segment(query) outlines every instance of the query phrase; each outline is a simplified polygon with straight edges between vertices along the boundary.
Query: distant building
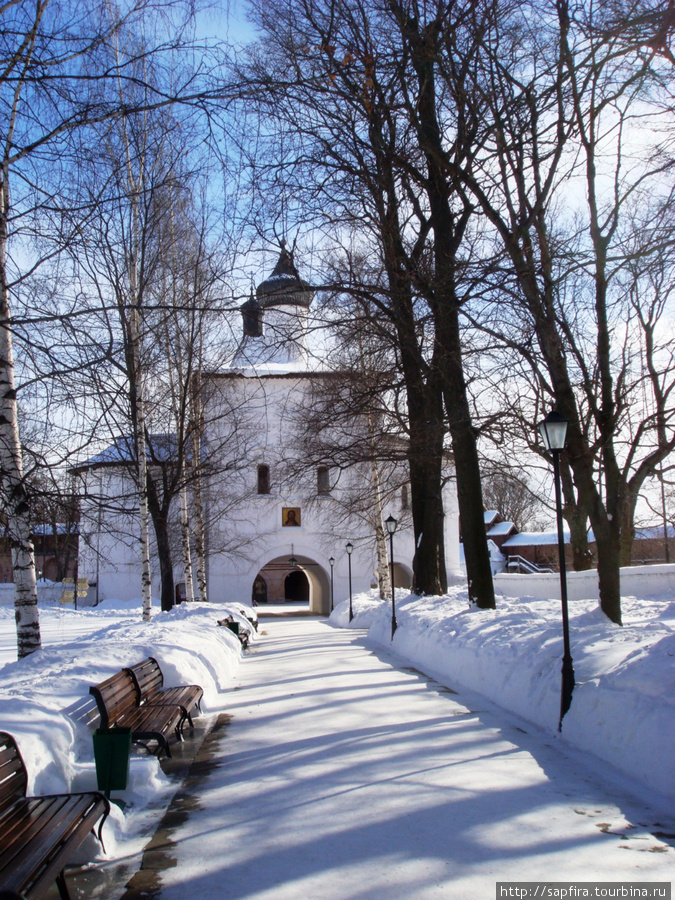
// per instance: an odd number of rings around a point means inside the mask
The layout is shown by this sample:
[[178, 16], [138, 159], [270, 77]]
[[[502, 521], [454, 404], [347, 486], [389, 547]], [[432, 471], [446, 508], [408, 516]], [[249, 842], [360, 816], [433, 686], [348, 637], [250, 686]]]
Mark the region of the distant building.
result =
[[[557, 531], [552, 532], [513, 533], [502, 545], [502, 553], [507, 557], [507, 570], [517, 571], [522, 567], [518, 565], [519, 559], [531, 563], [539, 569], [557, 571], [559, 566], [558, 536]], [[564, 540], [566, 552], [566, 561], [570, 566], [572, 561], [569, 532], [564, 532]]]
[[[55, 525], [35, 525], [32, 530], [32, 539], [34, 547], [36, 578], [40, 580], [55, 581], [74, 576], [77, 559], [79, 525], [77, 523], [65, 524], [59, 523]], [[0, 540], [0, 583], [13, 583], [14, 575], [9, 540], [2, 534]]]
[[631, 560], [633, 564], [648, 564], [675, 563], [675, 527], [669, 525], [664, 529], [663, 524], [658, 525], [636, 528]]
[[[486, 513], [487, 536], [497, 544], [506, 561], [506, 570], [516, 571], [519, 567], [518, 560], [531, 563], [538, 568], [557, 571], [559, 567], [558, 530], [542, 532], [518, 532], [512, 523], [499, 522], [497, 514], [492, 511]], [[636, 528], [632, 547], [631, 564], [661, 564], [675, 562], [675, 528], [668, 526], [666, 536], [663, 525]], [[569, 530], [564, 529], [565, 558], [568, 567], [572, 567], [573, 559]], [[588, 547], [595, 565], [596, 549], [593, 532], [588, 530]]]
[[517, 534], [516, 526], [510, 522], [495, 522], [487, 531], [487, 538], [491, 541], [501, 550], [504, 545], [513, 535]]

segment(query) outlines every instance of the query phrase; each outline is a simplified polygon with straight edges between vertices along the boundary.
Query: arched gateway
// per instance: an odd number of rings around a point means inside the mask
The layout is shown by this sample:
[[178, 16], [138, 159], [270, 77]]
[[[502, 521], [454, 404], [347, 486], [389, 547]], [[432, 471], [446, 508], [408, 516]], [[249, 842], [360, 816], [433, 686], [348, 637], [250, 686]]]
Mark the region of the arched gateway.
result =
[[[307, 602], [310, 612], [317, 615], [328, 615], [330, 611], [330, 577], [323, 567], [315, 560], [308, 556], [297, 554], [293, 557], [284, 555], [275, 557], [264, 564], [257, 572], [252, 582], [252, 599], [261, 604], [290, 602], [297, 603]], [[262, 582], [267, 586], [264, 597], [259, 588]]]

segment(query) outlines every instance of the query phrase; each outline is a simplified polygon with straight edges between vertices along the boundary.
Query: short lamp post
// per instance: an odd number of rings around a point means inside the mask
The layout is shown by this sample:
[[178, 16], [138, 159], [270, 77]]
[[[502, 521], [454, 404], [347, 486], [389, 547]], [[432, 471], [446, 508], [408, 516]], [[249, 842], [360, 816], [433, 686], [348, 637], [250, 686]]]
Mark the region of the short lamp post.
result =
[[570, 649], [568, 603], [565, 554], [560, 476], [559, 454], [564, 448], [568, 424], [568, 420], [556, 411], [551, 411], [539, 425], [539, 430], [547, 450], [551, 452], [553, 459], [556, 506], [562, 612], [564, 651], [561, 670], [562, 674], [560, 714], [558, 730], [562, 731], [562, 721], [571, 704], [575, 680], [573, 661]]
[[348, 557], [348, 569], [349, 591], [349, 621], [351, 622], [353, 618], [352, 591], [352, 577], [351, 556], [354, 548], [352, 543], [348, 542], [346, 545], [346, 550]]
[[330, 609], [331, 614], [334, 608], [334, 567], [335, 561], [334, 557], [329, 557], [330, 573]]
[[397, 627], [395, 608], [394, 564], [393, 537], [397, 527], [397, 521], [391, 514], [385, 521], [386, 528], [389, 535], [390, 545], [390, 574], [392, 598], [391, 636], [392, 641]]

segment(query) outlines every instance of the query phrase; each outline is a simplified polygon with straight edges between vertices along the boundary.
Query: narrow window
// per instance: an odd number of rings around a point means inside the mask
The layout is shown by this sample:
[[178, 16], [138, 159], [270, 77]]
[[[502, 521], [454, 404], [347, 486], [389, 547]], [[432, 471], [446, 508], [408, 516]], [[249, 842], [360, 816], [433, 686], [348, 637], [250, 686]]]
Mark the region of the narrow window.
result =
[[330, 493], [329, 469], [326, 467], [317, 467], [317, 493], [325, 495]]
[[257, 490], [258, 494], [270, 494], [270, 470], [268, 465], [259, 465], [257, 469]]
[[401, 508], [406, 511], [409, 507], [409, 494], [407, 485], [403, 485], [401, 489]]

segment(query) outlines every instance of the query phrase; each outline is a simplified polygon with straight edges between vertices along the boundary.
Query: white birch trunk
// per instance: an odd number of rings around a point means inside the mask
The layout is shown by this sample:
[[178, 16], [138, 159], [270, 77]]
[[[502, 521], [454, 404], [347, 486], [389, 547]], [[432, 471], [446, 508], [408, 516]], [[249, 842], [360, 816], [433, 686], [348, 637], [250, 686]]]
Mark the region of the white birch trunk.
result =
[[30, 519], [23, 475], [23, 464], [19, 428], [14, 370], [13, 347], [7, 268], [7, 256], [9, 235], [10, 195], [9, 185], [10, 155], [17, 149], [12, 145], [25, 77], [30, 67], [36, 37], [46, 4], [38, 2], [35, 12], [33, 25], [20, 52], [22, 57], [13, 61], [18, 63], [9, 116], [2, 126], [3, 157], [0, 190], [0, 476], [1, 494], [7, 518], [7, 530], [11, 549], [14, 583], [14, 596], [18, 657], [22, 658], [41, 648], [41, 641], [38, 610], [34, 550], [31, 538]]
[[[147, 475], [147, 463], [145, 437], [145, 415], [140, 354], [140, 331], [138, 306], [134, 305], [131, 311], [131, 334], [133, 363], [135, 374], [135, 383], [132, 390], [132, 403], [135, 407], [135, 444], [137, 459], [137, 483], [140, 530], [139, 538], [141, 565], [142, 616], [144, 621], [150, 621], [152, 614], [152, 599], [149, 542], [149, 521]], [[132, 295], [136, 297], [135, 285], [132, 285]]]
[[[380, 474], [374, 452], [372, 451], [370, 463], [374, 508], [374, 527], [375, 531], [378, 566], [378, 582], [380, 597], [384, 599], [391, 598], [391, 592], [392, 588], [390, 574], [390, 569], [387, 552], [386, 535], [383, 520], [383, 509], [382, 490]], [[371, 415], [368, 415], [368, 426], [369, 440], [373, 449], [375, 445], [375, 430]]]
[[147, 462], [145, 436], [146, 432], [143, 375], [141, 357], [140, 300], [138, 293], [138, 253], [137, 249], [138, 229], [138, 218], [136, 186], [130, 164], [128, 164], [128, 178], [132, 192], [132, 222], [129, 272], [131, 305], [130, 314], [130, 337], [132, 354], [133, 379], [131, 384], [130, 397], [134, 427], [134, 438], [137, 461], [137, 484], [139, 519], [139, 544], [141, 571], [142, 616], [144, 621], [150, 621], [152, 616], [152, 594], [151, 581], [147, 471]]
[[187, 602], [194, 602], [193, 576], [190, 541], [190, 528], [187, 499], [187, 489], [184, 483], [180, 491], [181, 512], [181, 524], [182, 546], [186, 599]]
[[7, 517], [7, 531], [11, 548], [14, 583], [14, 596], [18, 657], [23, 658], [41, 647], [34, 554], [31, 534], [29, 512], [23, 476], [22, 455], [18, 423], [10, 311], [6, 269], [8, 232], [7, 225], [9, 210], [8, 167], [3, 165], [2, 208], [0, 215], [0, 468], [3, 499]]
[[391, 586], [390, 569], [387, 550], [386, 534], [383, 524], [383, 508], [379, 470], [375, 460], [371, 460], [371, 474], [373, 486], [375, 521], [375, 528], [378, 568], [378, 585], [381, 599], [391, 598]]
[[[164, 329], [165, 351], [167, 359], [169, 385], [177, 436], [182, 438], [183, 432], [181, 410], [181, 398], [183, 390], [189, 390], [189, 384], [185, 387], [186, 371], [182, 340], [190, 341], [189, 330], [186, 325], [186, 333], [182, 332], [177, 313], [174, 309], [173, 334], [169, 326], [169, 316], [164, 318]], [[188, 509], [186, 480], [187, 465], [184, 448], [180, 447], [180, 470], [177, 475], [181, 484], [180, 493], [180, 512], [181, 542], [186, 602], [194, 602], [194, 588], [190, 536], [190, 519]], [[171, 252], [175, 259], [177, 248], [173, 208], [169, 215], [170, 228], [170, 244]], [[165, 297], [173, 296], [173, 302], [177, 305], [177, 299], [173, 292], [174, 284], [167, 284], [165, 275], [163, 293]]]
[[193, 512], [195, 551], [197, 560], [196, 574], [198, 597], [201, 602], [208, 602], [206, 574], [206, 549], [203, 502], [201, 466], [201, 444], [202, 424], [201, 393], [201, 374], [199, 370], [194, 377], [194, 386], [192, 394], [192, 463], [194, 468], [193, 489]]
[[131, 200], [131, 222], [128, 264], [130, 301], [129, 307], [129, 337], [131, 345], [132, 365], [133, 371], [130, 375], [130, 399], [137, 464], [137, 484], [139, 519], [139, 544], [141, 571], [142, 621], [150, 621], [152, 616], [152, 598], [150, 556], [146, 442], [145, 437], [146, 431], [143, 374], [141, 355], [141, 317], [139, 289], [139, 217], [138, 206], [143, 178], [142, 172], [143, 160], [140, 160], [140, 176], [136, 177], [133, 170], [129, 138], [126, 131], [126, 119], [122, 118], [121, 123], [126, 155], [127, 186]]
[[[131, 346], [130, 400], [134, 442], [137, 460], [136, 470], [139, 518], [139, 544], [141, 571], [142, 619], [149, 622], [152, 616], [152, 604], [147, 473], [147, 462], [145, 438], [146, 431], [143, 374], [143, 366], [141, 356], [141, 316], [139, 286], [139, 236], [140, 232], [138, 204], [143, 185], [143, 153], [138, 163], [139, 175], [135, 175], [132, 162], [131, 143], [127, 130], [127, 119], [123, 116], [120, 121], [120, 134], [125, 148], [126, 158], [127, 189], [129, 193], [131, 205], [130, 244], [128, 249], [129, 301], [127, 313], [129, 317], [129, 338]], [[119, 61], [120, 52], [118, 43], [119, 35], [115, 34], [116, 53]], [[123, 88], [119, 85], [120, 102], [124, 101]]]

